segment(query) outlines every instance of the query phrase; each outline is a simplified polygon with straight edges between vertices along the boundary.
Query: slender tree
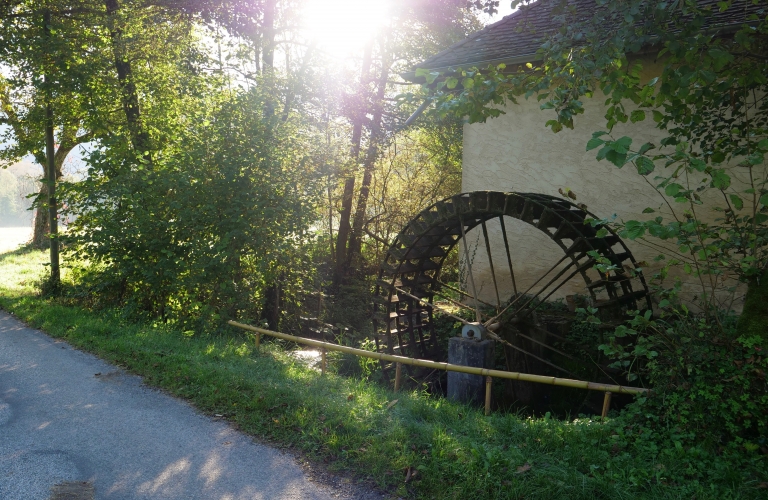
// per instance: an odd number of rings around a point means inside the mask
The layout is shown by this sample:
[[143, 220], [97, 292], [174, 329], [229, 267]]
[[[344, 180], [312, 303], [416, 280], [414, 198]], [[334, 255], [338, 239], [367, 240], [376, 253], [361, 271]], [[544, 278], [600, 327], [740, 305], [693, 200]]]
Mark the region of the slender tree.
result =
[[[99, 72], [98, 40], [90, 35], [79, 18], [88, 14], [87, 5], [52, 0], [48, 2], [31, 2], [27, 1], [7, 2], [0, 6], [0, 17], [3, 21], [0, 31], [0, 59], [4, 67], [0, 77], [0, 122], [7, 125], [3, 133], [3, 145], [0, 149], [0, 163], [12, 163], [27, 155], [31, 156], [46, 174], [37, 197], [37, 210], [34, 222], [33, 245], [38, 248], [49, 247], [50, 213], [57, 206], [48, 202], [49, 191], [61, 177], [64, 161], [75, 148], [94, 139], [95, 134], [87, 122], [89, 114], [87, 100], [83, 92], [89, 75]], [[56, 147], [46, 149], [46, 138], [52, 130]], [[88, 47], [89, 59], [83, 58], [83, 47]]]
[[498, 6], [498, 2], [467, 2], [455, 0], [421, 0], [414, 2], [394, 2], [389, 21], [375, 42], [367, 46], [363, 55], [360, 76], [347, 100], [346, 116], [352, 126], [349, 166], [343, 178], [335, 246], [333, 283], [337, 287], [361, 271], [363, 242], [367, 237], [368, 225], [373, 218], [369, 212], [369, 195], [376, 162], [412, 109], [397, 107], [392, 97], [401, 92], [397, 75], [409, 69], [411, 65], [464, 37], [469, 32], [479, 29], [476, 12]]

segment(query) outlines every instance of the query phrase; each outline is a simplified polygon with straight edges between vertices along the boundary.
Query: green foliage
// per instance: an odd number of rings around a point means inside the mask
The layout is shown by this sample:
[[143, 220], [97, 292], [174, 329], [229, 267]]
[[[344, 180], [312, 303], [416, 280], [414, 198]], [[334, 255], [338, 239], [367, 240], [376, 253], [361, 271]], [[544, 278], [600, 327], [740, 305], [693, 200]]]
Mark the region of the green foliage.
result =
[[372, 325], [370, 320], [372, 299], [372, 285], [370, 280], [353, 280], [348, 284], [340, 287], [337, 295], [332, 297], [325, 313], [327, 322], [342, 328], [348, 328], [356, 340], [351, 345], [357, 345], [362, 339], [370, 337]]
[[[69, 151], [79, 144], [91, 140], [93, 120], [97, 115], [93, 107], [99, 100], [87, 89], [102, 87], [109, 74], [108, 46], [100, 36], [98, 29], [93, 29], [94, 19], [90, 23], [79, 17], [60, 13], [72, 7], [56, 0], [45, 2], [21, 0], [10, 5], [0, 5], [0, 56], [4, 69], [0, 79], [0, 122], [8, 126], [0, 128], [0, 165], [11, 164], [30, 154], [42, 168], [45, 163], [45, 146], [44, 131], [46, 106], [50, 105], [53, 111], [57, 148], [60, 152], [56, 160], [58, 169]], [[43, 21], [44, 12], [52, 13], [50, 24], [46, 25]], [[84, 48], [88, 48], [88, 55], [84, 56]]]
[[112, 299], [137, 311], [164, 318], [208, 321], [236, 317], [256, 317], [265, 287], [277, 279], [289, 290], [307, 276], [304, 248], [311, 240], [307, 229], [314, 220], [315, 189], [309, 160], [311, 152], [309, 138], [290, 122], [280, 123], [262, 115], [264, 96], [254, 90], [224, 99], [208, 99], [186, 110], [186, 130], [176, 138], [179, 145], [156, 157], [152, 167], [125, 157], [118, 146], [94, 150], [89, 160], [90, 170], [87, 180], [69, 185], [66, 194], [70, 212], [80, 214], [67, 235], [75, 258], [97, 265], [99, 286], [113, 290]]
[[[462, 154], [461, 127], [457, 120], [446, 120], [439, 122], [433, 121], [420, 124], [394, 137], [390, 146], [383, 151], [375, 169], [371, 190], [370, 212], [379, 215], [370, 221], [369, 230], [385, 241], [392, 241], [411, 219], [422, 210], [436, 202], [461, 191], [461, 158]], [[363, 247], [363, 256], [368, 263], [369, 274], [376, 274], [386, 248], [370, 238]]]
[[[338, 179], [371, 176], [357, 171], [361, 162], [383, 171], [365, 190], [375, 191], [372, 203], [357, 202], [366, 234], [357, 234], [361, 277], [376, 272], [383, 246], [414, 212], [455, 191], [460, 175], [460, 125], [454, 120], [445, 127], [422, 123], [418, 133], [394, 133], [403, 112], [388, 95], [392, 88], [389, 75], [407, 70], [412, 63], [480, 27], [473, 11], [451, 0], [397, 3], [387, 30], [374, 40], [373, 64], [357, 84], [347, 85], [345, 70], [335, 68], [315, 46], [307, 47], [303, 29], [297, 29], [302, 3], [251, 0], [157, 2], [85, 0], [81, 2], [20, 0], [0, 5], [0, 64], [0, 123], [11, 125], [0, 129], [0, 165], [30, 154], [42, 165], [45, 161], [42, 135], [47, 105], [53, 108], [57, 171], [75, 146], [90, 142], [87, 178], [67, 183], [60, 198], [67, 203], [67, 213], [77, 219], [68, 238], [78, 281], [68, 298], [89, 305], [122, 304], [127, 313], [190, 323], [215, 321], [225, 317], [260, 317], [267, 290], [278, 291], [279, 301], [264, 305], [277, 310], [284, 326], [296, 326], [300, 287], [312, 280], [313, 289], [323, 288], [314, 271], [333, 261], [326, 247], [338, 226]], [[363, 125], [361, 155], [350, 156], [349, 124], [379, 109], [380, 123]], [[337, 297], [342, 302], [359, 302], [347, 312], [358, 331], [363, 331], [363, 297]], [[325, 177], [328, 199], [321, 219], [317, 195], [320, 175]], [[380, 71], [382, 96], [378, 97], [375, 77]], [[479, 2], [477, 9], [495, 2]]]
[[[627, 325], [619, 327], [601, 348], [609, 358], [615, 359], [614, 366], [629, 371], [631, 377], [652, 385], [654, 391], [648, 396], [639, 398], [625, 410], [628, 418], [640, 429], [657, 441], [668, 440], [685, 451], [687, 459], [694, 461], [701, 455], [722, 455], [737, 463], [764, 462], [768, 449], [768, 383], [765, 376], [768, 369], [768, 348], [760, 336], [740, 337], [725, 334], [702, 318], [684, 314], [664, 319], [652, 319], [649, 313], [638, 314]], [[735, 327], [735, 319], [731, 317], [725, 327], [730, 333]]]

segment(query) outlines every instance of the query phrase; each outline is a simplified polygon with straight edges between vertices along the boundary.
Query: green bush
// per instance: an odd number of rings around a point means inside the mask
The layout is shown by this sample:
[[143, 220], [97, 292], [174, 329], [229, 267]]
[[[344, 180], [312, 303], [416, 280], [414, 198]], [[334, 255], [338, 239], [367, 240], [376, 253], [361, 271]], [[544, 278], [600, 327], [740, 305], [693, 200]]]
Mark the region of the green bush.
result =
[[225, 318], [258, 318], [266, 289], [276, 284], [288, 295], [311, 275], [304, 249], [312, 243], [308, 229], [315, 219], [316, 188], [311, 167], [311, 139], [290, 122], [264, 115], [264, 97], [255, 90], [221, 98], [211, 98], [206, 109], [188, 109], [187, 128], [177, 142], [169, 145], [149, 164], [136, 161], [129, 153], [121, 154], [120, 144], [103, 144], [89, 156], [89, 175], [84, 181], [67, 185], [63, 193], [71, 211], [79, 215], [67, 234], [75, 259], [89, 262], [92, 288], [81, 293], [98, 292], [100, 297], [139, 315], [186, 323], [190, 329], [217, 324]]
[[735, 317], [726, 317], [725, 324], [717, 325], [691, 315], [682, 315], [667, 319], [653, 319], [648, 311], [643, 315], [637, 314], [627, 325], [619, 327], [601, 349], [638, 380], [650, 384], [653, 390], [648, 396], [639, 398], [625, 409], [634, 439], [657, 443], [659, 447], [670, 444], [680, 452], [682, 460], [693, 462], [709, 455], [727, 455], [734, 464], [765, 460], [768, 450], [768, 346], [761, 344], [761, 337], [745, 338], [734, 335]]

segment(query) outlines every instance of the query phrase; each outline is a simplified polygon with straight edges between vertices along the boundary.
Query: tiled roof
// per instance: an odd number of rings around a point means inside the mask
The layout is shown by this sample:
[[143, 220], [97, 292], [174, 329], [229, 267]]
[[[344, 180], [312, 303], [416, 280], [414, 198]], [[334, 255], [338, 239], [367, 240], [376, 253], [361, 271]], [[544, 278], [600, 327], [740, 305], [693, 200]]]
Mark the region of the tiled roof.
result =
[[[561, 2], [544, 0], [540, 0], [527, 6], [523, 6], [515, 12], [475, 33], [417, 65], [416, 68], [442, 69], [475, 66], [484, 66], [490, 64], [527, 62], [535, 59], [535, 55], [546, 35], [559, 28], [560, 24], [553, 19], [553, 7]], [[745, 22], [747, 14], [758, 12], [766, 9], [768, 2], [761, 0], [756, 5], [750, 0], [734, 0], [733, 5], [723, 13], [718, 12], [717, 0], [699, 0], [699, 6], [705, 8], [710, 6], [715, 13], [713, 21], [720, 26], [739, 24]], [[585, 17], [591, 16], [599, 7], [594, 0], [568, 0], [569, 4], [573, 5], [579, 13], [583, 13]]]

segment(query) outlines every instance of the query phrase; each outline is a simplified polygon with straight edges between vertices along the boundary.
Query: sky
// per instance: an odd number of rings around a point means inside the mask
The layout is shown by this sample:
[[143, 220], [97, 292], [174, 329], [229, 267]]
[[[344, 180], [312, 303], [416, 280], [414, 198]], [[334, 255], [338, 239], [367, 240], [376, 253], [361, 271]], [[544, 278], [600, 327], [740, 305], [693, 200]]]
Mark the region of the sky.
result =
[[493, 16], [489, 18], [486, 24], [492, 23], [502, 19], [503, 17], [512, 13], [513, 11], [511, 5], [511, 0], [501, 0], [499, 7], [499, 12]]
[[[318, 44], [330, 56], [335, 59], [347, 59], [353, 52], [359, 53], [360, 47], [382, 27], [386, 22], [389, 0], [307, 0], [305, 17], [304, 22], [310, 39]], [[501, 0], [498, 13], [493, 16], [483, 16], [482, 20], [486, 24], [498, 21], [504, 16], [512, 13], [511, 0]]]
[[352, 50], [357, 50], [383, 26], [387, 15], [389, 2], [385, 0], [308, 0], [306, 4], [305, 18], [304, 22], [308, 32], [308, 37], [324, 49], [332, 58], [346, 58]]

